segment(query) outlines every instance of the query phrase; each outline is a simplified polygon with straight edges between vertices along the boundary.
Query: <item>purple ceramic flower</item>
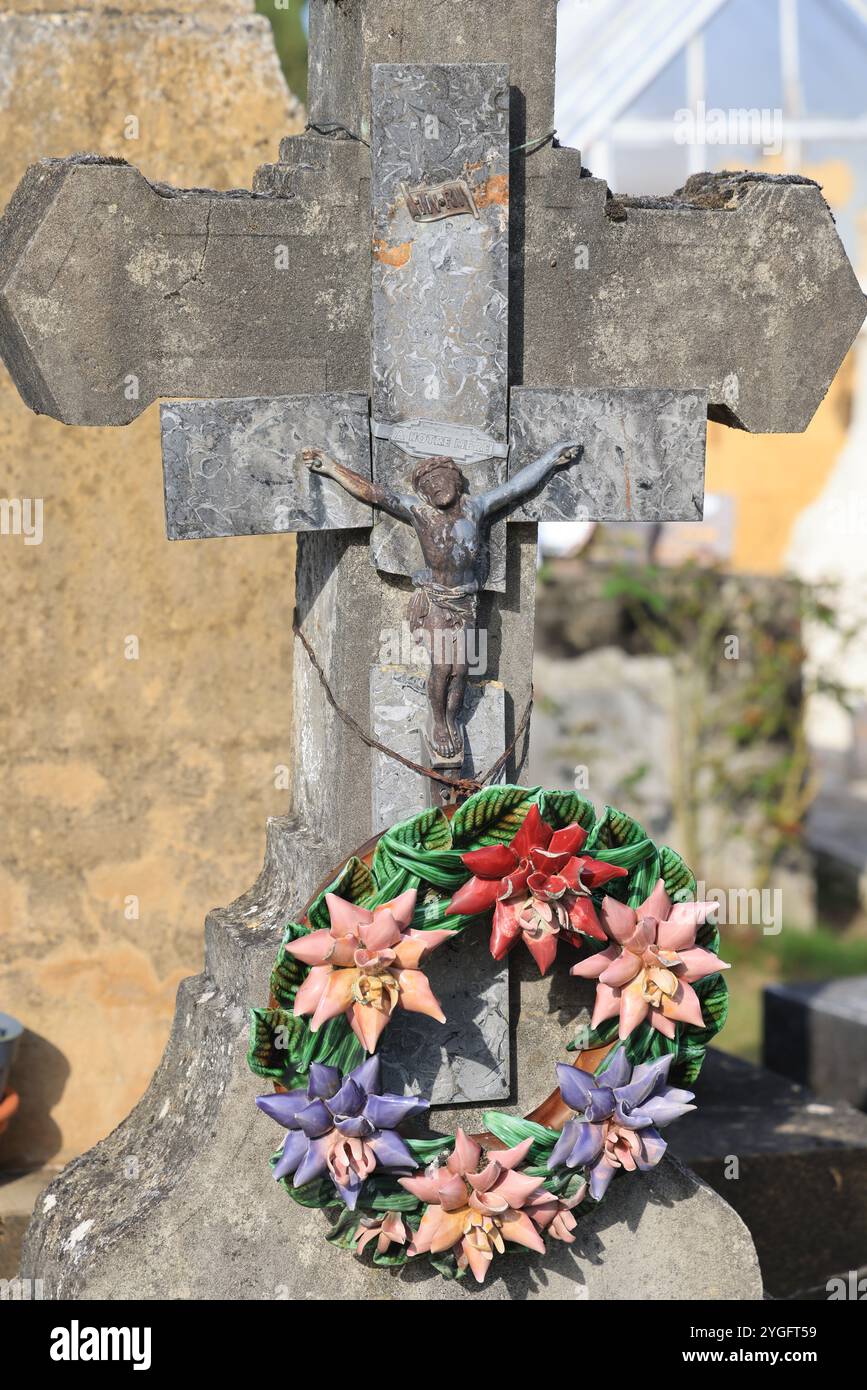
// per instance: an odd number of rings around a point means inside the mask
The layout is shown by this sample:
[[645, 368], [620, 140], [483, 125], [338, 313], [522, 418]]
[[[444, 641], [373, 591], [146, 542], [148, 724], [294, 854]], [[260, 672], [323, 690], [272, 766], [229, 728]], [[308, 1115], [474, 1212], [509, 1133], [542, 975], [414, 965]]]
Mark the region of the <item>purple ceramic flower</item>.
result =
[[347, 1207], [354, 1210], [364, 1181], [377, 1168], [403, 1174], [419, 1167], [410, 1150], [394, 1129], [405, 1119], [429, 1109], [429, 1101], [380, 1092], [380, 1058], [374, 1055], [343, 1078], [337, 1068], [314, 1063], [310, 1066], [308, 1088], [257, 1097], [256, 1106], [288, 1130], [273, 1176], [278, 1180], [294, 1174], [293, 1187], [298, 1188], [327, 1174]]
[[639, 1065], [633, 1070], [622, 1047], [613, 1054], [605, 1070], [596, 1078], [569, 1065], [557, 1064], [562, 1100], [582, 1117], [566, 1123], [549, 1159], [548, 1167], [588, 1168], [590, 1196], [599, 1201], [618, 1169], [646, 1171], [660, 1162], [667, 1146], [657, 1129], [694, 1109], [692, 1093], [666, 1085], [673, 1055]]

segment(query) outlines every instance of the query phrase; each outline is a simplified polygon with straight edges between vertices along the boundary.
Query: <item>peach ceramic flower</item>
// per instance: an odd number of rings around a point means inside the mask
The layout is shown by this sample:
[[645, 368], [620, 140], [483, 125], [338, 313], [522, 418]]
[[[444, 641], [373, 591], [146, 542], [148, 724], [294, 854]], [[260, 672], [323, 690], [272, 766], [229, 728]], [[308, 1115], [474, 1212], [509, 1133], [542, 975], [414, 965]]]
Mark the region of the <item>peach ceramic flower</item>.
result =
[[379, 1220], [368, 1218], [362, 1221], [361, 1230], [356, 1245], [357, 1252], [361, 1254], [369, 1242], [376, 1240], [377, 1254], [386, 1254], [392, 1244], [406, 1245], [412, 1233], [399, 1212], [391, 1210]]
[[414, 889], [371, 911], [329, 893], [326, 897], [331, 929], [320, 929], [286, 944], [286, 951], [312, 968], [295, 996], [294, 1015], [312, 1015], [310, 1026], [313, 1033], [330, 1019], [346, 1012], [350, 1025], [367, 1052], [372, 1053], [396, 1006], [445, 1022], [445, 1016], [419, 966], [424, 957], [454, 935], [449, 930], [409, 931], [417, 897]]
[[696, 930], [716, 908], [717, 904], [688, 902], [673, 904], [660, 879], [647, 899], [635, 910], [607, 896], [600, 907], [603, 923], [613, 944], [572, 968], [570, 974], [598, 981], [591, 1027], [619, 1014], [619, 1038], [625, 1039], [646, 1019], [667, 1038], [674, 1038], [677, 1021], [704, 1028], [700, 1001], [691, 984], [729, 967], [726, 962], [695, 944]]
[[534, 1222], [522, 1209], [541, 1188], [543, 1179], [514, 1171], [530, 1151], [531, 1138], [513, 1148], [493, 1151], [487, 1164], [479, 1171], [483, 1148], [459, 1128], [456, 1133], [455, 1147], [446, 1165], [420, 1176], [400, 1179], [401, 1186], [428, 1204], [408, 1253], [415, 1255], [453, 1250], [460, 1269], [469, 1267], [478, 1283], [484, 1281], [495, 1253], [503, 1253], [506, 1239], [544, 1254], [545, 1245]]

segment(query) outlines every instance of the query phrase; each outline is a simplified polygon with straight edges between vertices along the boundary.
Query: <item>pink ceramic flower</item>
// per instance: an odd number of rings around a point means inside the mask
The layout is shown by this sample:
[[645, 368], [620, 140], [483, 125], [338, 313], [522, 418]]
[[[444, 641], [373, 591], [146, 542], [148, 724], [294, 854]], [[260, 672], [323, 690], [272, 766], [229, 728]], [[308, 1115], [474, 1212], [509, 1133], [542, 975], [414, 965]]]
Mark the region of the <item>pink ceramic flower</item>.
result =
[[695, 945], [696, 930], [718, 906], [713, 903], [684, 902], [673, 905], [661, 879], [645, 902], [634, 910], [606, 896], [601, 906], [602, 921], [614, 944], [572, 968], [571, 975], [599, 980], [591, 1027], [619, 1014], [619, 1038], [627, 1038], [645, 1019], [666, 1037], [673, 1039], [677, 1020], [703, 1028], [701, 1004], [691, 984], [730, 966], [715, 955]]
[[570, 1244], [575, 1242], [575, 1237], [572, 1233], [578, 1223], [571, 1211], [584, 1200], [588, 1190], [586, 1181], [580, 1187], [574, 1196], [568, 1199], [557, 1197], [542, 1189], [526, 1203], [524, 1208], [541, 1231], [554, 1238]]
[[505, 1239], [544, 1254], [545, 1244], [531, 1217], [523, 1209], [542, 1186], [542, 1179], [514, 1171], [530, 1151], [531, 1138], [511, 1149], [493, 1151], [489, 1162], [479, 1171], [482, 1148], [459, 1128], [456, 1133], [455, 1147], [445, 1166], [417, 1177], [399, 1179], [401, 1185], [428, 1205], [409, 1250], [410, 1255], [454, 1251], [459, 1268], [470, 1268], [477, 1282], [483, 1283], [495, 1253], [503, 1253]]
[[376, 1239], [378, 1254], [385, 1254], [393, 1243], [405, 1245], [412, 1234], [410, 1228], [406, 1226], [400, 1212], [390, 1211], [381, 1220], [369, 1219], [362, 1220], [362, 1229], [356, 1245], [357, 1252], [361, 1253], [369, 1242]]
[[285, 945], [287, 952], [313, 968], [295, 995], [294, 1015], [312, 1015], [310, 1030], [317, 1031], [322, 1024], [343, 1012], [366, 1051], [372, 1053], [396, 1006], [444, 1021], [445, 1017], [424, 973], [418, 967], [424, 957], [454, 934], [447, 930], [418, 931], [408, 930], [415, 908], [417, 890], [410, 890], [370, 912], [333, 894], [325, 895], [331, 923], [329, 930], [318, 930]]

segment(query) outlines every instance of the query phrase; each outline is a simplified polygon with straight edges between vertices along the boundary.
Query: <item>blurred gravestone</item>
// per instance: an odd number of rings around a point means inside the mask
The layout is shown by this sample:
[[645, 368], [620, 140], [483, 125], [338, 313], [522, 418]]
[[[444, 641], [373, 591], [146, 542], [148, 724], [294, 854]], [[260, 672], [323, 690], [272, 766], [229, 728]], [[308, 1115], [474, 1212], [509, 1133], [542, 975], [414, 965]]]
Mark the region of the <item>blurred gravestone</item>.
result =
[[806, 1086], [820, 1098], [845, 1101], [867, 1111], [867, 975], [817, 983], [773, 984], [764, 989], [763, 1061], [767, 1067]]

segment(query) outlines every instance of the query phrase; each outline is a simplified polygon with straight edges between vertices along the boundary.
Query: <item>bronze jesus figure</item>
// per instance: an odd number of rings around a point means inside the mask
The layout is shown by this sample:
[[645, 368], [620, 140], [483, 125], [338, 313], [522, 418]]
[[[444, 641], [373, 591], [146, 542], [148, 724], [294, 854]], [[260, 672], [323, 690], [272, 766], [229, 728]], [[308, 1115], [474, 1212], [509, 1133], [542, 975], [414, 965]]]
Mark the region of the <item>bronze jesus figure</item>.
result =
[[426, 567], [412, 577], [416, 589], [407, 611], [411, 630], [422, 632], [432, 661], [427, 690], [431, 724], [426, 734], [433, 768], [461, 767], [465, 751], [461, 715], [469, 670], [468, 633], [476, 627], [479, 591], [482, 586], [485, 544], [490, 523], [497, 513], [507, 512], [548, 480], [553, 471], [577, 460], [583, 449], [576, 441], [558, 444], [507, 481], [479, 497], [468, 496], [467, 480], [450, 457], [431, 457], [419, 463], [411, 476], [415, 495], [400, 495], [336, 463], [319, 449], [304, 449], [302, 457], [312, 471], [333, 479], [355, 497], [413, 526], [419, 539]]

